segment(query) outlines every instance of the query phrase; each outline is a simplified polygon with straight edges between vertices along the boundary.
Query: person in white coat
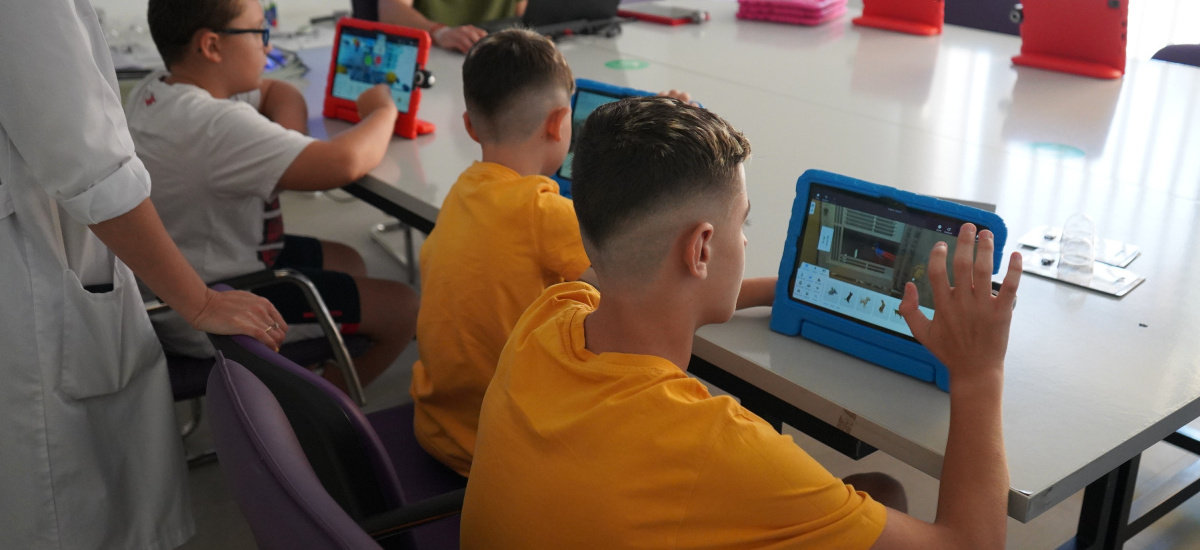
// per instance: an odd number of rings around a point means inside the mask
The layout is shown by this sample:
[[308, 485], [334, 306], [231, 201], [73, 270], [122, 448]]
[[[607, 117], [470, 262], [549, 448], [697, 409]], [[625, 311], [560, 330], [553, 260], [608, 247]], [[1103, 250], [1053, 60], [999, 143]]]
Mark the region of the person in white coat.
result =
[[95, 12], [87, 0], [42, 0], [0, 4], [0, 549], [167, 549], [181, 545], [194, 531], [186, 491], [186, 473], [163, 354], [149, 323], [132, 273], [196, 327], [210, 332], [247, 334], [277, 348], [287, 327], [267, 300], [242, 292], [217, 293], [205, 287], [168, 237], [149, 200], [150, 179], [134, 151], [119, 100], [114, 70]]

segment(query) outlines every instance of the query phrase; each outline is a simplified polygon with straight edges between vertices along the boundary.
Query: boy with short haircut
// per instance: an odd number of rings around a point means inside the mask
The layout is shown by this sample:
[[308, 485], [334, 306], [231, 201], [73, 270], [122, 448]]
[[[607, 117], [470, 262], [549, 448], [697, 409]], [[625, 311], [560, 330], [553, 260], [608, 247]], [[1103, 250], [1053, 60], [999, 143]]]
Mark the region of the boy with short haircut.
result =
[[981, 231], [974, 261], [975, 228], [968, 223], [961, 231], [954, 265], [957, 288], [948, 285], [945, 244], [933, 249], [929, 271], [938, 310], [932, 323], [917, 308], [916, 287], [907, 286], [901, 309], [914, 334], [952, 370], [951, 420], [936, 523], [928, 524], [882, 505], [891, 495], [876, 499], [831, 475], [790, 440], [728, 397], [711, 397], [702, 383], [686, 376], [695, 329], [732, 317], [744, 266], [746, 241], [741, 229], [749, 213], [743, 166], [750, 147], [738, 131], [708, 111], [663, 98], [636, 98], [601, 106], [589, 117], [576, 144], [573, 185], [581, 233], [603, 295], [582, 282], [551, 286], [522, 316], [505, 347], [482, 407], [476, 452], [462, 513], [462, 548], [833, 548], [1003, 549], [1008, 486], [1000, 418], [1003, 361], [1021, 262], [1015, 253], [998, 297], [991, 296], [992, 234]]
[[[359, 179], [383, 159], [398, 111], [382, 84], [363, 93], [357, 101], [362, 122], [326, 142], [307, 137], [307, 107], [299, 90], [283, 82], [262, 78], [270, 39], [258, 0], [149, 0], [149, 29], [167, 68], [148, 76], [131, 91], [125, 107], [135, 145], [153, 180], [151, 198], [173, 240], [207, 283], [268, 268], [294, 268], [311, 278], [344, 332], [356, 331], [371, 338], [372, 348], [355, 361], [360, 379], [365, 385], [385, 370], [413, 338], [418, 297], [413, 290], [398, 282], [368, 278], [362, 258], [350, 246], [284, 234], [278, 196], [282, 190], [322, 190], [340, 187]], [[168, 320], [156, 319], [156, 326], [168, 352], [204, 357], [213, 353], [203, 335]], [[255, 292], [270, 298], [288, 323], [315, 322], [300, 292], [289, 285], [276, 285]], [[336, 369], [327, 369], [328, 378], [342, 384]]]
[[[571, 96], [575, 88], [571, 70], [551, 40], [530, 31], [513, 29], [487, 36], [469, 52], [463, 64], [464, 120], [468, 133], [481, 145], [483, 159], [466, 169], [444, 199], [436, 226], [421, 248], [422, 302], [417, 328], [420, 359], [414, 365], [410, 392], [415, 404], [414, 431], [425, 451], [462, 475], [469, 475], [480, 405], [506, 339], [522, 313], [549, 285], [580, 278], [589, 267], [571, 200], [561, 197], [557, 184], [548, 177], [562, 165], [571, 141]], [[748, 282], [747, 305], [769, 304], [774, 278]], [[671, 94], [686, 98], [687, 94], [671, 90]]]

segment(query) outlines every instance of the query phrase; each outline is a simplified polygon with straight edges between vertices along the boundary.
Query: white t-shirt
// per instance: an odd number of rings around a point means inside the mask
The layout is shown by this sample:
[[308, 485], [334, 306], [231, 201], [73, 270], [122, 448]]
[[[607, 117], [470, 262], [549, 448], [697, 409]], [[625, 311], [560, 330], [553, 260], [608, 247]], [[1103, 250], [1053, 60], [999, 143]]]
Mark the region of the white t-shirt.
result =
[[167, 84], [161, 80], [169, 73], [158, 71], [144, 78], [130, 93], [125, 109], [137, 152], [152, 177], [151, 199], [173, 240], [204, 281], [210, 282], [266, 268], [257, 255], [264, 238], [264, 205], [274, 199], [278, 179], [313, 138], [274, 123], [257, 111], [261, 96], [257, 90], [228, 99], [215, 99], [204, 89], [188, 84]]
[[[204, 281], [211, 282], [264, 269], [266, 265], [258, 258], [268, 226], [266, 220], [280, 213], [267, 207], [275, 198], [278, 179], [313, 138], [276, 124], [258, 112], [261, 97], [257, 90], [226, 99], [215, 99], [208, 91], [190, 84], [165, 84], [166, 70], [149, 74], [132, 89], [124, 107], [136, 150], [151, 176], [151, 199], [170, 236]], [[204, 334], [193, 329], [174, 312], [151, 316], [154, 327], [166, 352], [198, 357], [212, 357], [213, 350]]]

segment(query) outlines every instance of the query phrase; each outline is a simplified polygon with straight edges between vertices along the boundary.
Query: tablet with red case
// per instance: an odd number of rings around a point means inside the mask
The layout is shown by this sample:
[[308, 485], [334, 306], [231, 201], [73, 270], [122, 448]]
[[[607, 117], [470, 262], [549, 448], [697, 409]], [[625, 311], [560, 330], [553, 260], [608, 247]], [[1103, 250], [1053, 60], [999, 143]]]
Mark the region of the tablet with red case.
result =
[[1128, 0], [1022, 0], [1020, 33], [1022, 38], [1021, 53], [1012, 59], [1014, 64], [1029, 66], [1105, 79], [1117, 79], [1125, 73], [1127, 37]]
[[356, 123], [360, 121], [356, 101], [361, 93], [377, 84], [387, 84], [399, 112], [394, 129], [395, 135], [411, 139], [434, 130], [433, 124], [417, 119], [417, 111], [420, 103], [422, 82], [418, 72], [423, 70], [432, 42], [426, 31], [401, 26], [343, 17], [337, 25], [326, 90], [323, 112], [324, 116]]
[[687, 24], [698, 24], [708, 21], [710, 17], [707, 11], [653, 3], [631, 5], [618, 10], [616, 14], [620, 17], [632, 18], [644, 21], [672, 26]]
[[917, 35], [932, 35], [941, 34], [944, 20], [944, 0], [863, 0], [863, 11], [861, 16], [852, 20], [855, 25], [866, 26]]

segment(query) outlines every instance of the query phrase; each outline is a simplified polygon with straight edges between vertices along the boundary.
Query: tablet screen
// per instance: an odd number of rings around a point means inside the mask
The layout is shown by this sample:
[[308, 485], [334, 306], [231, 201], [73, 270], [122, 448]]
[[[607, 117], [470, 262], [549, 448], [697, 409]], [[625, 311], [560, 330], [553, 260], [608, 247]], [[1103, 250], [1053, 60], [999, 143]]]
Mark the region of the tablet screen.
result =
[[586, 89], [577, 89], [572, 115], [572, 138], [568, 153], [558, 173], [559, 176], [568, 180], [572, 179], [572, 165], [575, 140], [588, 116], [599, 106], [623, 98], [620, 96], [612, 95]]
[[799, 237], [797, 259], [789, 286], [792, 300], [812, 306], [850, 320], [911, 339], [912, 335], [898, 309], [906, 282], [915, 282], [919, 292], [919, 308], [931, 319], [933, 315], [933, 298], [926, 273], [930, 251], [937, 241], [947, 242], [952, 259], [961, 222], [945, 216], [915, 210], [893, 200], [877, 198], [819, 184], [811, 184], [806, 215]]
[[380, 32], [352, 27], [343, 27], [338, 43], [336, 73], [333, 79], [332, 96], [354, 102], [362, 92], [377, 84], [383, 83], [390, 87], [392, 97], [400, 113], [408, 113], [412, 93], [414, 76], [417, 65], [418, 39], [402, 36], [395, 36]]

